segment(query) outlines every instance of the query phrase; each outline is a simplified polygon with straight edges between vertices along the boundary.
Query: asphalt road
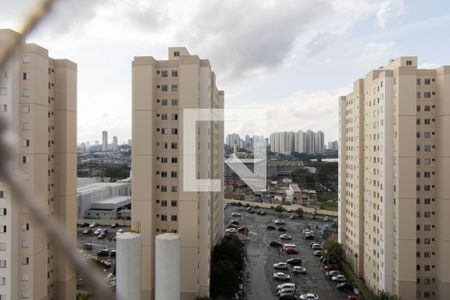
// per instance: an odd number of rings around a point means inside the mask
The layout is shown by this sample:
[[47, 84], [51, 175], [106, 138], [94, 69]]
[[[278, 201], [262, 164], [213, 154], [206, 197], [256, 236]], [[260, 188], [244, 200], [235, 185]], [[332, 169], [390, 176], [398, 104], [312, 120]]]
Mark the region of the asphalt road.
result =
[[[229, 206], [225, 211], [225, 225], [232, 219], [236, 219], [242, 224], [248, 227], [250, 231], [246, 240], [248, 259], [248, 264], [246, 270], [246, 282], [244, 283], [245, 299], [252, 300], [264, 300], [279, 299], [276, 295], [276, 286], [282, 282], [275, 281], [272, 277], [274, 272], [273, 263], [285, 261], [289, 258], [294, 257], [300, 257], [303, 261], [302, 266], [307, 269], [307, 273], [294, 275], [288, 270], [283, 270], [283, 272], [290, 274], [293, 282], [296, 284], [296, 291], [298, 295], [309, 292], [318, 294], [321, 300], [339, 300], [347, 298], [347, 294], [336, 290], [336, 284], [326, 279], [320, 262], [318, 257], [313, 256], [313, 251], [310, 247], [311, 240], [305, 240], [302, 231], [309, 224], [316, 234], [316, 238], [315, 242], [321, 243], [323, 241], [319, 237], [319, 231], [326, 222], [322, 220], [298, 219], [292, 220], [288, 217], [292, 214], [287, 212], [280, 214], [276, 213], [271, 210], [266, 209], [267, 215], [262, 216], [255, 214], [249, 214], [245, 207]], [[286, 223], [283, 227], [287, 228], [287, 234], [292, 235], [292, 241], [287, 241], [287, 243], [295, 243], [299, 251], [299, 255], [292, 255], [280, 254], [277, 248], [268, 247], [271, 240], [276, 240], [280, 241], [279, 236], [284, 232], [272, 231], [267, 230], [266, 226], [273, 223], [276, 218], [283, 219]], [[236, 211], [241, 214], [242, 218], [231, 217], [231, 213]], [[246, 239], [244, 235], [239, 234], [240, 238]], [[320, 229], [315, 229], [318, 225]]]

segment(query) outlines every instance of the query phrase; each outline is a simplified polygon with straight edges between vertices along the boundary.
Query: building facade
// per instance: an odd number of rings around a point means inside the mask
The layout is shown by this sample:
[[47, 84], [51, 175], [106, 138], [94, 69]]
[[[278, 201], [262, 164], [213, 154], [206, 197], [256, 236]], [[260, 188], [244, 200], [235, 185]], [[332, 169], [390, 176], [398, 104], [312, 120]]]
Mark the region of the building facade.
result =
[[[42, 203], [46, 207], [49, 217], [58, 218], [76, 247], [76, 156], [77, 65], [70, 61], [50, 58], [47, 50], [35, 44], [23, 44], [18, 52], [3, 70], [0, 70], [0, 114], [8, 120], [10, 127], [19, 137], [18, 160], [14, 166], [23, 182]], [[38, 300], [47, 299], [76, 299], [76, 274], [62, 253], [58, 253], [41, 228], [37, 227], [28, 210], [20, 206], [13, 205], [17, 201], [4, 183], [0, 182], [0, 300], [30, 299]], [[0, 49], [20, 34], [10, 30], [0, 30]]]
[[108, 132], [106, 131], [102, 131], [102, 150], [103, 152], [108, 150]]
[[179, 234], [181, 239], [181, 299], [194, 299], [198, 296], [208, 296], [209, 290], [210, 260], [212, 247], [223, 236], [223, 192], [188, 192], [183, 189], [184, 160], [195, 161], [197, 179], [219, 179], [223, 189], [223, 171], [224, 143], [223, 122], [197, 122], [195, 134], [197, 147], [195, 154], [184, 155], [183, 134], [183, 109], [222, 109], [224, 104], [224, 93], [216, 88], [215, 75], [208, 60], [190, 54], [186, 48], [169, 48], [169, 60], [156, 60], [152, 57], [135, 57], [132, 66], [133, 73], [132, 134], [133, 145], [132, 160], [132, 228], [142, 234], [142, 244], [143, 264], [142, 285], [143, 299], [153, 299], [155, 283], [155, 258], [154, 243], [155, 235], [166, 232], [174, 232]]
[[269, 138], [270, 144], [270, 151], [273, 152], [288, 155], [290, 155], [295, 152], [299, 153], [316, 154], [324, 154], [324, 133], [321, 131], [315, 132], [308, 130], [306, 133], [300, 130], [296, 132], [289, 131], [272, 133]]
[[450, 66], [433, 69], [417, 69], [417, 57], [402, 57], [379, 69], [374, 70], [355, 82], [353, 92], [339, 100], [340, 119], [339, 150], [339, 241], [343, 244], [347, 261], [372, 290], [385, 290], [404, 299], [448, 299], [450, 295], [450, 263], [447, 257], [450, 247], [450, 228], [448, 220], [450, 213], [450, 185], [446, 184], [450, 175], [450, 143], [447, 137], [450, 130]]

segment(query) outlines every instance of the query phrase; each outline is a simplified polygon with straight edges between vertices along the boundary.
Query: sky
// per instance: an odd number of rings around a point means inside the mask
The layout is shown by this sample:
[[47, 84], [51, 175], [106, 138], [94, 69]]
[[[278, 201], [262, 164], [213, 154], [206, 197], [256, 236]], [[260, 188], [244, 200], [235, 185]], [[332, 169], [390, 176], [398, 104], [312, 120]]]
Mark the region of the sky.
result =
[[[191, 53], [210, 60], [217, 77], [218, 88], [225, 91], [225, 109], [242, 109], [249, 112], [243, 119], [250, 118], [256, 110], [264, 113], [265, 127], [256, 122], [250, 131], [247, 122], [225, 122], [225, 133], [237, 132], [242, 135], [247, 133], [268, 134], [275, 131], [324, 130], [326, 141], [336, 140], [338, 133], [338, 97], [351, 92], [353, 82], [371, 70], [386, 64], [390, 59], [402, 56], [419, 56], [419, 67], [428, 68], [450, 64], [450, 42], [448, 31], [450, 27], [450, 2], [445, 0], [244, 0], [60, 0], [57, 6], [44, 22], [26, 40], [49, 49], [52, 58], [68, 58], [78, 64], [78, 142], [101, 140], [101, 130], [108, 130], [110, 137], [117, 136], [120, 144], [131, 138], [131, 62], [134, 56], [152, 56], [158, 59], [167, 59], [167, 47], [172, 46], [186, 46]], [[20, 29], [20, 24], [38, 0], [7, 0], [0, 5], [0, 28]]]

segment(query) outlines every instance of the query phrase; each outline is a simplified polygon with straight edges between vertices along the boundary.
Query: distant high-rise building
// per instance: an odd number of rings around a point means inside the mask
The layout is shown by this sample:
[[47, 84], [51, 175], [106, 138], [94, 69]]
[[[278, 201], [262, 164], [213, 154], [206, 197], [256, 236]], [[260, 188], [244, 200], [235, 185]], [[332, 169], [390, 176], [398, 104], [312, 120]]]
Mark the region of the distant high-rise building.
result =
[[328, 150], [334, 151], [338, 151], [338, 141], [331, 141], [333, 142], [329, 142], [328, 145]]
[[318, 131], [315, 133], [314, 140], [314, 154], [324, 154], [324, 144], [325, 146], [324, 138], [324, 134], [322, 131]]
[[[31, 192], [36, 201], [41, 201], [49, 216], [57, 218], [69, 238], [76, 246], [76, 172], [77, 148], [76, 144], [77, 128], [77, 65], [69, 60], [50, 58], [47, 50], [36, 44], [22, 44], [16, 54], [0, 72], [0, 114], [6, 118], [10, 128], [18, 135], [18, 159], [11, 166]], [[69, 263], [64, 253], [56, 249], [42, 228], [37, 225], [27, 209], [21, 205], [4, 182], [0, 181], [0, 299], [28, 299], [32, 300], [51, 299], [61, 299], [74, 300], [76, 296], [76, 271]], [[11, 30], [2, 29], [0, 33], [0, 52], [15, 39], [20, 38], [19, 34]]]
[[142, 295], [144, 300], [153, 299], [155, 286], [155, 235], [166, 232], [179, 233], [181, 253], [181, 274], [173, 274], [181, 277], [181, 299], [190, 300], [209, 295], [210, 285], [210, 260], [212, 248], [224, 233], [223, 207], [223, 192], [195, 192], [187, 191], [183, 188], [184, 166], [187, 160], [193, 161], [196, 168], [195, 176], [200, 179], [219, 179], [223, 188], [224, 144], [223, 122], [204, 121], [195, 123], [195, 132], [190, 132], [196, 139], [196, 151], [184, 150], [183, 134], [186, 134], [181, 115], [185, 109], [224, 109], [224, 93], [217, 89], [215, 75], [208, 60], [190, 54], [186, 48], [169, 48], [169, 60], [156, 60], [152, 57], [135, 57], [132, 66], [132, 87], [133, 91], [132, 114], [132, 138], [133, 142], [132, 161], [132, 228], [142, 233]]
[[417, 57], [401, 57], [378, 69], [372, 71], [354, 83], [353, 92], [340, 99], [339, 171], [339, 240], [343, 245], [346, 259], [358, 276], [362, 277], [370, 289], [387, 291], [404, 299], [448, 299], [450, 295], [450, 261], [448, 257], [450, 246], [450, 190], [449, 186], [450, 166], [450, 66], [433, 69], [417, 69]]
[[237, 149], [240, 148], [244, 148], [244, 141], [240, 138], [239, 134], [233, 133], [232, 134], [228, 134], [226, 138], [226, 143], [228, 146], [232, 148], [236, 147]]
[[306, 151], [306, 146], [305, 148], [306, 142], [305, 133], [302, 131], [300, 130], [295, 133], [296, 134], [295, 141], [295, 152], [300, 153], [305, 153]]
[[118, 152], [118, 138], [115, 136], [114, 135], [112, 142], [112, 151], [116, 152], [117, 150]]
[[272, 152], [284, 154], [289, 155], [295, 152], [299, 153], [318, 154], [324, 154], [324, 135], [322, 131], [315, 133], [309, 130], [306, 133], [300, 130], [296, 132], [289, 131], [272, 133], [269, 138], [270, 142], [270, 151]]
[[102, 151], [104, 152], [108, 150], [108, 133], [107, 131], [103, 131], [102, 134]]

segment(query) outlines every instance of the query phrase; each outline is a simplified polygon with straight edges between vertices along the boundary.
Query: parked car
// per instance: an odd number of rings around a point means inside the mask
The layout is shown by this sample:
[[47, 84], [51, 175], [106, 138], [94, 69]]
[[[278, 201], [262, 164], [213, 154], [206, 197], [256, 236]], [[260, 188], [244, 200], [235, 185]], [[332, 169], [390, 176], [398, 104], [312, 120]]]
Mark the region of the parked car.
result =
[[122, 229], [118, 229], [116, 232], [116, 236], [117, 235], [124, 233], [124, 229], [120, 228]]
[[279, 295], [287, 293], [295, 293], [295, 287], [286, 287], [280, 290], [278, 290], [277, 294]]
[[90, 228], [94, 228], [98, 226], [98, 223], [95, 222], [91, 223], [88, 227]]
[[282, 234], [281, 236], [280, 234], [280, 239], [285, 240], [290, 240], [293, 238], [288, 234]]
[[302, 263], [302, 259], [298, 258], [291, 258], [287, 260], [287, 264], [294, 266], [299, 265], [303, 264]]
[[264, 211], [258, 211], [257, 214], [260, 215], [266, 215], [266, 212]]
[[296, 218], [296, 215], [290, 215], [289, 218], [290, 219], [292, 220]]
[[229, 222], [230, 224], [239, 225], [239, 221], [235, 220], [233, 220]]
[[281, 284], [277, 286], [277, 290], [280, 290], [284, 288], [290, 287], [295, 289], [295, 284], [293, 283], [285, 283]]
[[110, 255], [112, 257], [116, 257], [116, 255], [117, 251], [115, 250], [111, 250]]
[[94, 235], [98, 235], [102, 232], [102, 228], [98, 228], [94, 231]]
[[336, 289], [339, 290], [351, 292], [354, 292], [354, 288], [352, 284], [344, 282], [340, 283], [336, 285]]
[[224, 231], [227, 233], [236, 233], [237, 231], [237, 229], [235, 228], [229, 228]]
[[284, 281], [289, 280], [291, 279], [290, 275], [286, 274], [282, 272], [277, 272], [273, 274], [273, 278], [276, 280], [282, 280]]
[[286, 248], [285, 251], [285, 253], [290, 255], [291, 254], [298, 254], [298, 250], [295, 248]]
[[278, 241], [274, 241], [276, 240], [272, 241], [271, 241], [269, 245], [271, 246], [269, 247], [275, 247], [277, 248], [282, 247], [282, 243]]
[[313, 252], [313, 255], [319, 257], [323, 255], [322, 251], [321, 250], [317, 250]]
[[323, 220], [323, 221], [328, 222], [330, 221], [329, 217], [327, 216], [325, 216]]
[[305, 237], [305, 239], [310, 240], [314, 240], [315, 238], [313, 234], [306, 234]]
[[280, 219], [276, 219], [275, 221], [274, 219], [274, 224], [279, 225], [284, 225], [285, 223], [285, 221]]
[[322, 247], [318, 244], [316, 244], [312, 246], [312, 249], [315, 250], [322, 250]]
[[286, 232], [287, 230], [287, 229], [283, 227], [279, 227], [278, 230], [280, 232]]
[[84, 229], [82, 233], [86, 235], [87, 234], [93, 233], [91, 232], [93, 231], [89, 228], [85, 228], [87, 229]]
[[97, 254], [97, 256], [102, 257], [108, 257], [110, 254], [110, 250], [106, 249], [104, 249], [100, 251]]
[[324, 269], [327, 271], [335, 270], [339, 270], [339, 266], [336, 264], [329, 264], [325, 265]]
[[292, 272], [298, 274], [306, 274], [306, 268], [299, 266], [295, 266], [292, 268]]
[[294, 209], [290, 208], [289, 209], [288, 207], [287, 212], [294, 212]]
[[93, 247], [91, 243], [87, 243], [83, 245], [83, 248], [86, 250], [92, 250]]
[[285, 262], [279, 262], [274, 264], [273, 263], [273, 267], [276, 269], [287, 269], [290, 267], [288, 267], [289, 265]]
[[340, 275], [340, 272], [336, 270], [333, 270], [325, 272], [325, 276], [329, 279], [330, 279], [334, 276]]
[[237, 212], [234, 212], [230, 215], [233, 217], [241, 217], [241, 214]]
[[97, 238], [99, 239], [103, 239], [107, 236], [106, 235], [104, 232], [101, 232], [98, 236]]
[[247, 227], [243, 226], [239, 228], [238, 231], [239, 233], [246, 234], [250, 231], [249, 230]]
[[82, 222], [84, 223], [78, 223], [77, 225], [80, 227], [88, 227], [89, 225], [89, 223], [88, 223]]
[[344, 275], [338, 274], [340, 275], [333, 276], [331, 279], [332, 281], [339, 282], [344, 282], [346, 281], [346, 277]]
[[319, 298], [320, 297], [316, 294], [312, 293], [305, 293], [307, 294], [302, 294], [299, 299], [304, 300], [318, 300]]
[[234, 224], [231, 223], [227, 225], [227, 228], [238, 228], [238, 226]]
[[283, 293], [279, 295], [279, 299], [282, 300], [295, 300], [297, 299], [294, 293], [295, 292], [285, 292], [287, 293]]
[[119, 226], [119, 224], [117, 223], [113, 223], [109, 226], [112, 228], [115, 228]]
[[269, 225], [265, 228], [268, 230], [274, 230], [277, 228], [273, 227], [275, 226]]

